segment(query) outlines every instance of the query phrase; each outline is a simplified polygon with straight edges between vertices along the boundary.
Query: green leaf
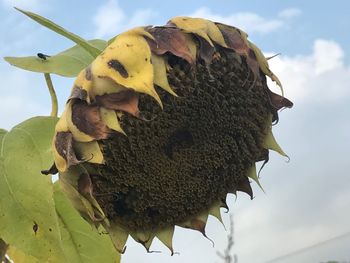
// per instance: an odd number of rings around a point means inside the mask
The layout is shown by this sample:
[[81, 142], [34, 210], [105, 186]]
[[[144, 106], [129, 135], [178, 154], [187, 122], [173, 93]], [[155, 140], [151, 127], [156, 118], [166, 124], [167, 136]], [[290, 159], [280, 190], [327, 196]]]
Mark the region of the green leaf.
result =
[[32, 256], [25, 254], [21, 251], [12, 246], [11, 245], [7, 251], [7, 254], [12, 261], [16, 263], [40, 263], [40, 260]]
[[0, 147], [2, 143], [2, 139], [3, 137], [7, 132], [7, 131], [3, 129], [0, 129]]
[[41, 16], [34, 13], [23, 10], [15, 7], [15, 9], [19, 11], [32, 19], [42, 25], [63, 36], [71, 40], [82, 47], [94, 57], [96, 57], [100, 54], [102, 50], [99, 49], [93, 45], [92, 45], [82, 38], [75, 34], [68, 31], [62, 27], [47, 19]]
[[55, 182], [54, 189], [54, 198], [59, 219], [64, 250], [70, 262], [79, 263], [79, 262], [86, 263], [102, 262], [109, 263], [113, 263], [120, 262], [120, 254], [115, 249], [108, 235], [101, 228], [99, 231], [95, 228], [91, 227], [91, 225], [83, 219], [62, 191], [59, 184]]
[[12, 130], [7, 133], [2, 132], [0, 144], [0, 236], [10, 245], [21, 251], [26, 255], [30, 255], [44, 262], [67, 262], [63, 253], [60, 232], [53, 197], [53, 189], [51, 177], [42, 175], [40, 171], [46, 169], [52, 165], [53, 160], [51, 152], [51, 143], [57, 118], [51, 117], [35, 117], [15, 126]]
[[[19, 57], [5, 57], [4, 59], [9, 63], [14, 66], [27, 70], [36, 72], [47, 73], [52, 73], [67, 77], [73, 77], [77, 76], [80, 71], [88, 66], [95, 58], [85, 50], [85, 49], [78, 45], [74, 46], [53, 56], [47, 57], [45, 60], [37, 56]], [[91, 44], [103, 50], [107, 45], [107, 41], [97, 39], [88, 41]]]

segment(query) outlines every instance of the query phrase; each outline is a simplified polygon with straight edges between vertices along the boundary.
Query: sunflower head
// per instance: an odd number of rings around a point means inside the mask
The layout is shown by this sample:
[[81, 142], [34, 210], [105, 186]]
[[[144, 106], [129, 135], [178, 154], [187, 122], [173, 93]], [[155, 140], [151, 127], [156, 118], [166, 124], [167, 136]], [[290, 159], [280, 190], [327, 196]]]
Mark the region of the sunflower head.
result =
[[117, 249], [122, 252], [129, 235], [149, 249], [153, 239], [157, 237], [172, 251], [172, 238], [175, 225], [198, 230], [204, 235], [207, 218], [211, 215], [221, 220], [220, 207], [226, 207], [226, 194], [242, 191], [253, 197], [250, 178], [259, 184], [255, 163], [259, 161], [268, 161], [269, 149], [286, 155], [278, 145], [272, 133], [272, 123], [278, 120], [278, 109], [293, 106], [289, 100], [269, 90], [266, 83], [266, 75], [281, 86], [280, 80], [270, 70], [266, 59], [258, 47], [249, 41], [246, 33], [237, 28], [203, 19], [186, 17], [177, 17], [170, 20], [166, 26], [139, 27], [118, 35], [111, 43], [91, 64], [78, 75], [63, 113], [57, 125], [53, 145], [56, 167], [59, 172], [62, 186], [84, 218], [94, 224], [103, 224], [109, 233]]

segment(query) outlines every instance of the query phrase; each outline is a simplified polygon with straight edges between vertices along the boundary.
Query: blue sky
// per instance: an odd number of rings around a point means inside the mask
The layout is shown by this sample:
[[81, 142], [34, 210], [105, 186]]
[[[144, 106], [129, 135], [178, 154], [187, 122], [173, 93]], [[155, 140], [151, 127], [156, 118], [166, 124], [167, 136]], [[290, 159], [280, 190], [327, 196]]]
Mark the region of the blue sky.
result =
[[[40, 53], [53, 54], [71, 46], [71, 42], [41, 27], [14, 10], [12, 5], [36, 12], [55, 21], [66, 28], [88, 39], [99, 37], [107, 39], [131, 26], [154, 24], [163, 24], [170, 18], [177, 15], [195, 15], [231, 24], [243, 28], [254, 42], [267, 54], [283, 53], [270, 62], [270, 66], [283, 82], [286, 95], [295, 102], [295, 108], [281, 112], [279, 124], [274, 127], [274, 132], [281, 145], [291, 158], [290, 162], [272, 153], [270, 162], [261, 173], [261, 178], [266, 194], [255, 187], [256, 198], [252, 201], [243, 195], [228, 198], [235, 220], [235, 250], [241, 263], [261, 263], [349, 232], [350, 228], [350, 196], [349, 169], [350, 123], [349, 119], [350, 109], [350, 57], [350, 35], [348, 31], [350, 27], [350, 2], [345, 0], [321, 1], [234, 0], [208, 1], [181, 0], [175, 1], [88, 1], [28, 0], [24, 1], [0, 0], [0, 15], [2, 19], [0, 26], [0, 56], [19, 56]], [[50, 102], [42, 75], [16, 69], [0, 60], [0, 75], [2, 82], [0, 89], [2, 101], [0, 105], [0, 127], [9, 129], [17, 123], [32, 116], [50, 114]], [[181, 253], [172, 257], [157, 242], [154, 249], [165, 253], [145, 255], [143, 248], [132, 241], [128, 242], [128, 249], [123, 262], [185, 262], [221, 262], [215, 251], [225, 249], [226, 235], [224, 228], [212, 218], [208, 226], [208, 234], [215, 242], [215, 248], [196, 232], [177, 229], [175, 236], [175, 249]], [[350, 246], [350, 238], [342, 238], [337, 245], [331, 242], [328, 247], [319, 248], [327, 254], [317, 252], [317, 247], [296, 262], [318, 262], [332, 259], [350, 260], [350, 253], [345, 248]], [[54, 76], [53, 80], [59, 95], [61, 110], [69, 93], [73, 80]], [[224, 221], [228, 224], [228, 216], [224, 215]], [[277, 90], [274, 84], [270, 83], [270, 87]]]

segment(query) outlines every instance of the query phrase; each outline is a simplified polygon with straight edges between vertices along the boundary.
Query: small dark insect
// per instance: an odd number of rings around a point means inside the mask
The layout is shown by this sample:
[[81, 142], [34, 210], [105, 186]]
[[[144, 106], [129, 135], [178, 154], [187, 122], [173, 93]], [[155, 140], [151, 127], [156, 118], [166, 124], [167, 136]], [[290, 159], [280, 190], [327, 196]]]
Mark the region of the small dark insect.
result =
[[37, 232], [39, 227], [37, 223], [34, 221], [33, 230], [35, 234], [35, 236]]
[[37, 56], [43, 60], [45, 60], [49, 57], [51, 56], [41, 53], [37, 53]]

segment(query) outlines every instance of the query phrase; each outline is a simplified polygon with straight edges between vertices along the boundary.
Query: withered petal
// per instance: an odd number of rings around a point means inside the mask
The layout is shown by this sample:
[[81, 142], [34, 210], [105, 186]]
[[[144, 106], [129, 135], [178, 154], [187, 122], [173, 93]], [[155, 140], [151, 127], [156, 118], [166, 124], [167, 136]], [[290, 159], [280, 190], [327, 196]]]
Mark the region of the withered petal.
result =
[[255, 54], [253, 50], [251, 49], [249, 49], [248, 52], [248, 56], [246, 57], [247, 61], [247, 65], [248, 64], [250, 68], [253, 72], [255, 76], [255, 77], [259, 77], [258, 76], [260, 72], [260, 67]]
[[283, 108], [289, 108], [293, 107], [293, 103], [291, 101], [284, 97], [269, 90], [268, 89], [268, 93], [272, 106], [276, 109], [274, 110], [279, 110]]
[[225, 25], [220, 23], [216, 23], [217, 26], [221, 32], [228, 47], [246, 58], [247, 62], [247, 63], [256, 76], [258, 76], [259, 72], [259, 65], [256, 59], [256, 57], [253, 50], [251, 50], [244, 38], [238, 29], [232, 26]]
[[155, 41], [148, 39], [147, 40], [153, 53], [158, 55], [162, 55], [167, 52], [171, 53], [186, 60], [189, 64], [194, 64], [196, 58], [192, 57], [191, 52], [187, 44], [186, 39], [183, 32], [178, 28], [166, 27], [154, 27], [148, 29], [148, 32], [152, 34], [155, 39]]
[[66, 160], [68, 168], [69, 167], [80, 163], [83, 161], [78, 160], [73, 147], [73, 137], [71, 133], [69, 132], [59, 132], [56, 134], [55, 141], [55, 147], [59, 155]]
[[203, 221], [196, 218], [191, 220], [191, 227], [189, 228], [196, 230], [200, 232], [205, 236], [206, 236], [205, 230], [206, 224], [206, 222], [203, 222]]
[[76, 85], [75, 84], [72, 90], [70, 95], [69, 100], [72, 99], [78, 99], [86, 101], [88, 96], [87, 91]]
[[140, 112], [138, 107], [139, 95], [134, 91], [130, 89], [116, 93], [106, 94], [99, 96], [95, 96], [95, 101], [96, 105], [104, 107], [108, 109], [116, 110], [120, 110], [128, 113], [136, 117], [140, 117]]
[[204, 60], [206, 64], [210, 64], [212, 61], [215, 50], [216, 49], [212, 46], [204, 39], [203, 38], [196, 35], [196, 37], [198, 40], [200, 45], [199, 50], [199, 56]]
[[88, 195], [92, 195], [92, 190], [93, 188], [91, 179], [88, 173], [81, 173], [79, 178], [77, 182], [78, 184], [78, 189], [79, 193], [83, 195], [84, 196]]
[[241, 55], [247, 54], [249, 49], [248, 45], [246, 43], [242, 37], [242, 36], [237, 28], [219, 23], [215, 23], [221, 32], [228, 47]]
[[111, 132], [111, 131], [104, 123], [101, 118], [100, 114], [99, 107], [95, 105], [88, 105], [86, 101], [76, 100], [72, 104], [72, 121], [75, 126], [82, 132], [98, 140], [102, 139], [106, 139]]
[[248, 177], [244, 176], [237, 185], [237, 191], [240, 191], [246, 193], [250, 196], [251, 199], [253, 199], [253, 191], [250, 184]]

